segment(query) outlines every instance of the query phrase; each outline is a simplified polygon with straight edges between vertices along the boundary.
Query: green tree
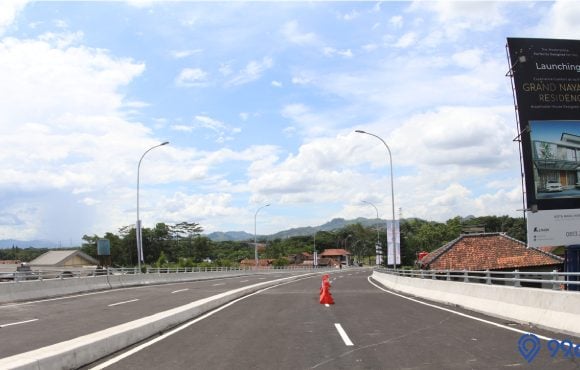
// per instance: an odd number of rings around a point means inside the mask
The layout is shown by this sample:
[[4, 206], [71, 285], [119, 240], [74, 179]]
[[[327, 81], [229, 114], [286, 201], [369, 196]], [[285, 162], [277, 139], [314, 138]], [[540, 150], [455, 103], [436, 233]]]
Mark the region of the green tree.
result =
[[163, 251], [161, 251], [159, 257], [156, 262], [155, 265], [157, 268], [166, 267], [168, 263], [167, 259]]

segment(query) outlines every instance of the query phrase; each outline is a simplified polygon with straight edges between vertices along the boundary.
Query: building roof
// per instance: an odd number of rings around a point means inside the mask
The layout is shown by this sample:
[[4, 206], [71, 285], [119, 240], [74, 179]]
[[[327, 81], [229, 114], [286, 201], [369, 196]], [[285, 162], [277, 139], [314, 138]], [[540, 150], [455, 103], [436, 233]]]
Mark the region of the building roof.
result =
[[80, 257], [82, 259], [86, 260], [86, 265], [97, 265], [99, 262], [92, 257], [78, 250], [52, 250], [45, 253], [33, 260], [28, 263], [32, 266], [63, 266], [65, 263], [65, 261], [76, 256]]
[[[240, 261], [240, 265], [249, 266], [255, 266], [256, 264], [256, 260], [254, 259], [247, 259], [247, 258]], [[263, 259], [259, 259], [258, 262], [259, 266], [267, 266], [271, 265], [274, 261], [274, 259], [267, 259], [261, 258]]]
[[541, 246], [539, 247], [536, 248], [542, 251], [545, 252], [546, 252], [560, 256], [564, 256], [566, 248], [563, 246]]
[[344, 249], [325, 249], [321, 254], [320, 252], [320, 256], [340, 256], [348, 255], [352, 254]]
[[19, 260], [0, 260], [0, 264], [4, 265], [5, 264], [11, 265], [12, 264], [19, 264], [22, 262]]
[[437, 270], [470, 270], [474, 271], [516, 269], [516, 268], [559, 265], [563, 262], [562, 258], [550, 253], [534, 248], [528, 248], [525, 244], [502, 233], [475, 234], [463, 235], [424, 257], [420, 262], [422, 266]]
[[318, 261], [317, 260], [319, 266], [333, 266], [331, 265], [336, 264], [338, 263], [331, 258], [319, 258]]

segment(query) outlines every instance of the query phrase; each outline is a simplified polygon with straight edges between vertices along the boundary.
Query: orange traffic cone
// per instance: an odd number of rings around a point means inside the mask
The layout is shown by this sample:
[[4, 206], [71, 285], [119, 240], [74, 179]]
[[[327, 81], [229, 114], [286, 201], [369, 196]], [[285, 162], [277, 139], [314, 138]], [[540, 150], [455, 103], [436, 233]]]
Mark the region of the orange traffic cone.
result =
[[321, 296], [324, 288], [324, 282], [329, 280], [329, 276], [330, 275], [326, 274], [322, 276], [322, 282], [320, 290], [320, 291]]
[[330, 283], [328, 280], [328, 275], [324, 275], [326, 276], [323, 276], [322, 284], [320, 298], [320, 304], [334, 304], [334, 301], [330, 292]]

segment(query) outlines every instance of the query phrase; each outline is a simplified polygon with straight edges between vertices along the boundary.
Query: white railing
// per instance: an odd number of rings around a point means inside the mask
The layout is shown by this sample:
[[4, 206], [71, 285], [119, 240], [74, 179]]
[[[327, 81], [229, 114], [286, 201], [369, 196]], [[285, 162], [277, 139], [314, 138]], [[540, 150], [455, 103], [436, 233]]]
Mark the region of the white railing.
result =
[[394, 274], [400, 276], [415, 278], [451, 281], [503, 285], [519, 287], [529, 287], [559, 290], [567, 290], [580, 291], [580, 272], [575, 273], [554, 271], [548, 272], [522, 271], [518, 270], [510, 271], [491, 271], [487, 270], [483, 271], [453, 270], [418, 270], [402, 269], [396, 270], [378, 267], [376, 270], [383, 273]]
[[[0, 272], [0, 283], [5, 282], [18, 282], [34, 280], [64, 279], [86, 277], [139, 274], [138, 267], [128, 267], [130, 268], [84, 269], [62, 269], [40, 270], [21, 271], [9, 272]], [[168, 268], [162, 267], [158, 268], [150, 267], [145, 268], [144, 274], [164, 274], [229, 272], [265, 273], [270, 272], [297, 271], [323, 271], [330, 268], [324, 268], [308, 266], [299, 266], [289, 265], [280, 267], [274, 266], [269, 266], [249, 267], [245, 266], [233, 267], [196, 267]]]

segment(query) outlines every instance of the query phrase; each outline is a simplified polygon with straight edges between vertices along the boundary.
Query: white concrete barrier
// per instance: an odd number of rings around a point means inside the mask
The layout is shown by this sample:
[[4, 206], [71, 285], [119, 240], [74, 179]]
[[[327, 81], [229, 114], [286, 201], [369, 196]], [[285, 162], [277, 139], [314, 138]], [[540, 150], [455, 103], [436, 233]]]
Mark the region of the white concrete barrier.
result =
[[372, 278], [390, 289], [415, 296], [446, 304], [454, 305], [493, 316], [525, 324], [529, 324], [567, 334], [580, 336], [580, 293], [576, 292], [549, 290], [545, 289], [516, 287], [426, 279], [405, 277], [373, 271]]
[[84, 336], [35, 350], [5, 358], [0, 359], [0, 369], [36, 370], [69, 369], [79, 368], [145, 339], [176, 326], [233, 300], [265, 288], [313, 274], [309, 273], [256, 284], [222, 293], [172, 309]]
[[81, 277], [57, 279], [32, 280], [17, 282], [8, 282], [0, 283], [0, 304], [5, 303], [31, 300], [42, 299], [85, 292], [132, 286], [147, 285], [186, 281], [204, 280], [247, 275], [253, 272], [235, 271], [211, 272], [173, 273], [156, 273], [138, 274], [116, 275], [88, 277]]

